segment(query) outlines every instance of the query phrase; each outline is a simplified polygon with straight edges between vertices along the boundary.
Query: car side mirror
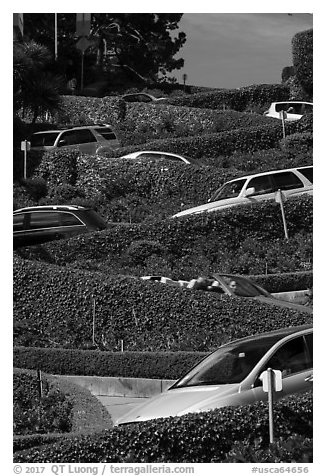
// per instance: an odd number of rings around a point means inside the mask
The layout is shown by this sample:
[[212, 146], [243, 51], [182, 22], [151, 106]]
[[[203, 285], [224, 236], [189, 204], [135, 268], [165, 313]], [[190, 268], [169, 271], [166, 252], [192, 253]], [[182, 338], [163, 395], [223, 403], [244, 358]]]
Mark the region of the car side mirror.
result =
[[67, 141], [64, 139], [62, 139], [58, 141], [58, 147], [62, 147], [66, 145], [67, 145]]
[[253, 195], [255, 193], [255, 189], [254, 187], [250, 187], [246, 190], [245, 195], [247, 197]]

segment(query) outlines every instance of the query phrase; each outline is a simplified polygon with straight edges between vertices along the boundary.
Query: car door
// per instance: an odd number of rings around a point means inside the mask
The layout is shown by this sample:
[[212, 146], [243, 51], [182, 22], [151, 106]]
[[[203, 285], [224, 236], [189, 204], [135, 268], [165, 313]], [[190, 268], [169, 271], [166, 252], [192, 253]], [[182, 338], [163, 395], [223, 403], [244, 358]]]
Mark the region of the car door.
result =
[[43, 210], [41, 211], [34, 211], [26, 213], [26, 219], [25, 238], [26, 244], [37, 244], [58, 239], [60, 236], [60, 228], [59, 215], [57, 211], [47, 210]]
[[274, 370], [280, 370], [282, 373], [282, 391], [275, 392], [274, 396], [276, 400], [280, 399], [288, 395], [296, 393], [302, 393], [312, 389], [313, 357], [313, 340], [312, 331], [304, 335], [292, 338], [288, 338], [280, 344], [276, 344], [269, 353], [268, 357], [263, 358], [250, 375], [242, 384], [240, 390], [242, 402], [248, 403], [260, 400], [267, 400], [268, 394], [263, 389], [262, 382], [260, 379], [261, 373], [271, 367]]
[[284, 197], [293, 196], [298, 196], [308, 192], [309, 190], [311, 191], [313, 187], [312, 186], [306, 186], [300, 178], [292, 171], [285, 171], [281, 172], [276, 172], [271, 175], [274, 185], [274, 189], [275, 191], [279, 189], [282, 190]]
[[[258, 202], [265, 200], [274, 199], [276, 188], [275, 190], [275, 185], [272, 180], [270, 174], [254, 177], [248, 181], [245, 191], [244, 190], [245, 201], [253, 203]], [[250, 190], [248, 189], [255, 189], [249, 194], [248, 194]]]
[[78, 217], [74, 214], [70, 212], [60, 211], [59, 214], [60, 230], [59, 232], [60, 238], [68, 238], [72, 236], [87, 232], [87, 227], [85, 223]]
[[13, 244], [14, 248], [18, 247], [19, 246], [23, 246], [25, 243], [26, 238], [25, 237], [25, 214], [23, 211], [22, 213], [18, 213], [13, 215]]

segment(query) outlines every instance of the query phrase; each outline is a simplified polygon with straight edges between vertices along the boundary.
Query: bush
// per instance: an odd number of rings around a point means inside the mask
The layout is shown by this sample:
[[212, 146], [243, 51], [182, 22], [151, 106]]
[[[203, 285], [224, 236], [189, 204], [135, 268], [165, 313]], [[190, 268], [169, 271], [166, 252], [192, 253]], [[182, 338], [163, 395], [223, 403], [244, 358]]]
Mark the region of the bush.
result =
[[312, 132], [305, 132], [299, 133], [290, 134], [286, 137], [280, 141], [280, 146], [281, 150], [287, 153], [291, 157], [295, 157], [299, 154], [304, 154], [311, 150], [313, 146], [313, 136]]
[[25, 347], [14, 347], [14, 366], [19, 368], [41, 370], [47, 373], [59, 375], [79, 375], [140, 378], [161, 379], [173, 380], [178, 378], [193, 367], [196, 363], [208, 354], [201, 352], [148, 352], [144, 351], [138, 352], [111, 352], [95, 350], [86, 350]]
[[[15, 453], [14, 458], [15, 463], [41, 463], [59, 461], [63, 463], [111, 462], [116, 463], [126, 462], [209, 463], [223, 462], [234, 446], [240, 443], [246, 448], [253, 446], [255, 441], [261, 441], [260, 448], [268, 452], [269, 438], [268, 403], [260, 402], [253, 405], [234, 407], [227, 407], [208, 412], [189, 414], [179, 417], [146, 421], [141, 423], [126, 425], [91, 436], [87, 436], [47, 445], [24, 452]], [[305, 450], [307, 446], [307, 439], [312, 439], [312, 394], [294, 395], [275, 403], [274, 418], [275, 437], [279, 439], [299, 435], [305, 442]], [[305, 456], [306, 450], [302, 453], [287, 451], [285, 447], [281, 454], [286, 458], [281, 462], [306, 462]], [[296, 460], [287, 460], [295, 453]], [[275, 463], [279, 461], [277, 454]]]
[[38, 390], [37, 375], [30, 372], [15, 371], [14, 374], [14, 390], [13, 394], [14, 398], [14, 434], [26, 434], [55, 432], [68, 432], [71, 428], [71, 417], [72, 405], [65, 397], [58, 387], [49, 382], [46, 378], [42, 378], [43, 397], [39, 396]]
[[[313, 316], [295, 310], [267, 304], [251, 299], [233, 298], [179, 288], [129, 277], [106, 276], [98, 272], [83, 271], [70, 268], [25, 261], [15, 258], [14, 265], [14, 345], [49, 347], [82, 348], [92, 340], [93, 332], [95, 341], [102, 344], [106, 350], [117, 350], [120, 346], [120, 340], [123, 339], [125, 349], [131, 351], [137, 350], [208, 351], [230, 340], [265, 331], [311, 322]], [[95, 301], [95, 327], [93, 327], [94, 311]]]
[[199, 93], [180, 97], [170, 100], [170, 103], [177, 105], [192, 107], [214, 109], [223, 109], [227, 108], [239, 111], [243, 111], [252, 107], [253, 105], [262, 107], [264, 111], [264, 107], [274, 101], [283, 101], [287, 100], [289, 96], [289, 89], [284, 85], [275, 84], [275, 85], [264, 84], [260, 85], [254, 85], [236, 89], [225, 89], [208, 92]]
[[292, 51], [293, 63], [295, 71], [295, 74], [299, 82], [307, 94], [308, 93], [312, 98], [313, 90], [313, 28], [305, 31], [300, 32], [295, 35], [292, 40]]

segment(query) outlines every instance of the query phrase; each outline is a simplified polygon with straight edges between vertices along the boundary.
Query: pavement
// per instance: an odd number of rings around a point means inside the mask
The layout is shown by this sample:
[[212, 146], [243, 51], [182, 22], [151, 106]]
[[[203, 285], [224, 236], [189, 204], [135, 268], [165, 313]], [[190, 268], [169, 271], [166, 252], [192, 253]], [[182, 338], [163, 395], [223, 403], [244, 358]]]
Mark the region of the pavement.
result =
[[114, 425], [116, 420], [125, 414], [134, 407], [143, 403], [149, 398], [147, 397], [133, 397], [111, 396], [106, 396], [96, 395], [96, 396], [111, 416]]

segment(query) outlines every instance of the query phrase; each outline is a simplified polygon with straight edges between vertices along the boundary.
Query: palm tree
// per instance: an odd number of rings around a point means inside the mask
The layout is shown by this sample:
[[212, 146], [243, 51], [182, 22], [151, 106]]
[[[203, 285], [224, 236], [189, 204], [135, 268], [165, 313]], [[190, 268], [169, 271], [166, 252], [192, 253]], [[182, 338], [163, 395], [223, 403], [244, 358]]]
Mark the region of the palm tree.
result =
[[14, 65], [13, 70], [14, 92], [14, 112], [16, 113], [21, 109], [23, 114], [32, 113], [32, 122], [34, 123], [39, 116], [47, 112], [52, 114], [60, 108], [60, 97], [59, 93], [64, 81], [61, 77], [54, 75], [46, 70], [47, 65], [51, 62], [52, 58], [49, 49], [32, 41], [28, 43], [14, 43]]

